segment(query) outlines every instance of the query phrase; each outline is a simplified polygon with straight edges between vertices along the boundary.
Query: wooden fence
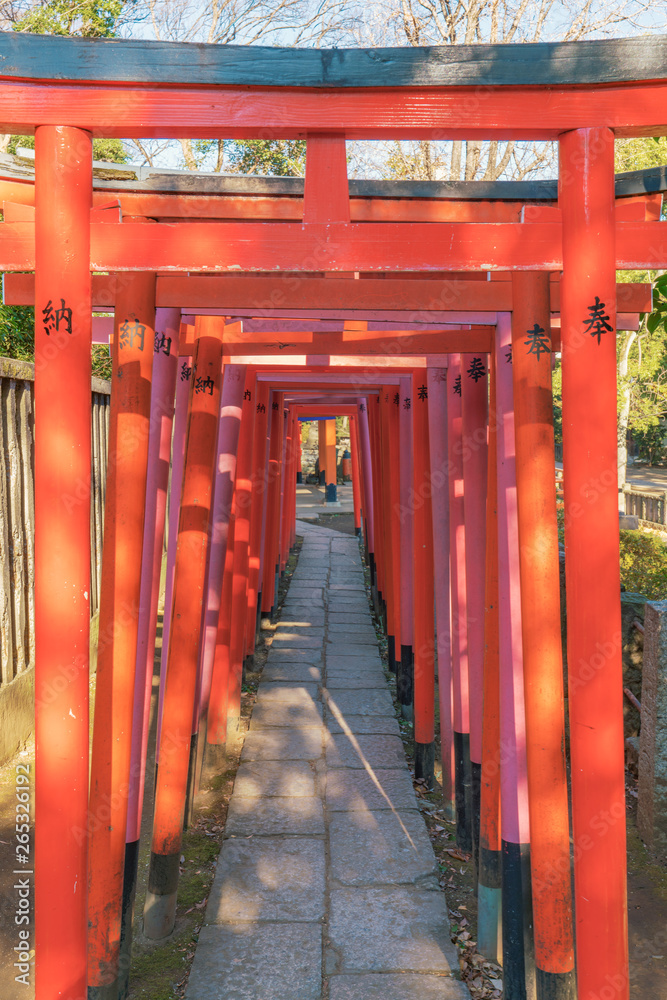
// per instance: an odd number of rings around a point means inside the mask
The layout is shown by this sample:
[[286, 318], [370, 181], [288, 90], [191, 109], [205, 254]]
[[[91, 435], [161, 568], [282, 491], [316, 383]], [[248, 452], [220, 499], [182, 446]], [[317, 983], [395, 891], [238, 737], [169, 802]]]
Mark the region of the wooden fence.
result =
[[629, 515], [635, 515], [641, 520], [653, 524], [663, 526], [667, 525], [667, 492], [651, 493], [635, 492], [626, 487], [625, 491], [625, 513]]
[[[0, 685], [8, 683], [34, 664], [34, 419], [34, 365], [0, 357], [0, 445], [3, 459], [0, 463]], [[105, 486], [106, 479], [110, 384], [104, 380], [92, 378], [92, 441], [93, 457], [91, 475], [91, 616], [97, 612], [99, 599]]]

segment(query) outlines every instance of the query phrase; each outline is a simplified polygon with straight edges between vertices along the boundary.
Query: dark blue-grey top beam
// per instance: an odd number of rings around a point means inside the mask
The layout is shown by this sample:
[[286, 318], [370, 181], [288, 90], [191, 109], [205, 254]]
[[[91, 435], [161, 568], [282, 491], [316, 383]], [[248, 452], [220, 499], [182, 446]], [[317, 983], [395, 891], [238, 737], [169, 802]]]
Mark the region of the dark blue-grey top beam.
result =
[[667, 79], [667, 35], [578, 42], [355, 49], [304, 49], [76, 38], [0, 32], [0, 76], [34, 80], [109, 81], [187, 85], [328, 88], [368, 88], [583, 85]]

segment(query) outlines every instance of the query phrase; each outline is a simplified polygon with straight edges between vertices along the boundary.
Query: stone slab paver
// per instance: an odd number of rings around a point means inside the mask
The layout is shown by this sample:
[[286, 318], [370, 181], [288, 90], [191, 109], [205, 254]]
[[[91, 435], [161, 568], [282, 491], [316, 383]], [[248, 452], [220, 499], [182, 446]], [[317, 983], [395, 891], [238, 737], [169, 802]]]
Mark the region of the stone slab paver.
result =
[[351, 732], [357, 734], [390, 734], [399, 735], [400, 731], [397, 719], [392, 716], [364, 716], [346, 715], [342, 722], [335, 718], [328, 711], [326, 723], [329, 733]]
[[203, 927], [200, 933], [195, 957], [186, 992], [187, 1000], [259, 1000], [321, 1000], [322, 972], [322, 927], [318, 924], [267, 924], [261, 925], [215, 925]]
[[449, 972], [458, 966], [458, 960], [448, 934], [447, 904], [443, 893], [400, 886], [334, 889], [331, 893], [328, 935], [337, 960], [336, 971], [406, 972]]
[[298, 796], [315, 796], [315, 785], [314, 772], [307, 762], [299, 760], [287, 761], [248, 761], [240, 764], [235, 781], [233, 794], [238, 797], [253, 796]]
[[208, 923], [247, 921], [255, 923], [262, 920], [277, 921], [318, 921], [324, 917], [325, 895], [325, 845], [323, 840], [311, 838], [263, 838], [225, 840], [223, 845], [208, 902], [206, 917]]
[[329, 819], [329, 835], [332, 878], [343, 885], [353, 886], [420, 883], [430, 889], [437, 888], [437, 864], [434, 852], [421, 815], [414, 811], [356, 811], [352, 813], [333, 813]]
[[288, 727], [314, 727], [319, 729], [322, 724], [322, 706], [319, 702], [308, 706], [295, 706], [288, 703], [277, 703], [271, 704], [255, 705], [251, 718], [249, 727], [251, 731], [260, 730], [265, 728]]
[[282, 729], [267, 729], [250, 732], [246, 735], [240, 761], [316, 760], [324, 754], [322, 732], [316, 728], [295, 730], [284, 728]]
[[467, 988], [451, 977], [458, 964], [449, 939], [446, 901], [439, 889], [435, 856], [415, 796], [369, 608], [356, 538], [300, 522], [304, 543], [263, 672], [229, 806], [224, 840], [186, 994], [187, 1000], [347, 1000], [469, 1000]]
[[238, 797], [233, 794], [230, 804], [224, 833], [229, 837], [268, 836], [313, 836], [324, 835], [325, 829], [323, 804], [319, 797], [281, 797], [269, 798], [256, 796]]
[[407, 769], [402, 741], [398, 736], [384, 735], [356, 735], [350, 736], [342, 733], [331, 736], [326, 745], [326, 768], [362, 768], [369, 766], [374, 769], [381, 768], [394, 768]]
[[313, 683], [320, 683], [322, 675], [321, 668], [307, 663], [294, 663], [288, 662], [276, 663], [268, 661], [261, 676], [267, 682], [277, 682], [296, 683], [300, 682]]
[[339, 975], [330, 977], [329, 1000], [467, 1000], [470, 995], [463, 983], [445, 976], [410, 974], [376, 974], [371, 973], [358, 975]]
[[332, 769], [326, 773], [326, 808], [332, 811], [417, 809], [417, 805], [411, 779], [407, 770], [389, 769], [375, 769], [371, 775], [364, 769]]
[[349, 715], [394, 715], [394, 707], [389, 690], [363, 689], [345, 690], [341, 689], [329, 691], [324, 690], [324, 697], [327, 704], [333, 710], [334, 706], [343, 716]]

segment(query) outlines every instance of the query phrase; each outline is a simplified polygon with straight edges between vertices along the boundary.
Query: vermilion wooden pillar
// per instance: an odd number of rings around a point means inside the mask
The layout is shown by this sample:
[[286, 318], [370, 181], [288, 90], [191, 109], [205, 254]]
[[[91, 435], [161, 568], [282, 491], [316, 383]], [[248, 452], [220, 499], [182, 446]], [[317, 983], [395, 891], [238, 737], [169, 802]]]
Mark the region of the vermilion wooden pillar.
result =
[[211, 775], [218, 773], [224, 760], [228, 718], [230, 660], [230, 640], [232, 609], [232, 595], [234, 560], [234, 541], [236, 510], [236, 497], [234, 491], [228, 528], [215, 651], [207, 716], [206, 743], [202, 765], [202, 783], [204, 772]]
[[[251, 479], [251, 513], [249, 563], [248, 608], [246, 654], [249, 667], [254, 661], [254, 651], [256, 640], [258, 616], [260, 553], [264, 501], [266, 493], [266, 469], [267, 431], [270, 407], [269, 402], [269, 387], [267, 382], [257, 382]], [[300, 460], [300, 448], [298, 454]]]
[[499, 623], [497, 483], [497, 411], [495, 357], [492, 353], [489, 358], [489, 408], [485, 570], [484, 651], [482, 755], [480, 810], [480, 838], [478, 880], [478, 949], [488, 960], [502, 963], [502, 866], [500, 816], [500, 771], [502, 764], [500, 733]]
[[318, 423], [318, 448], [319, 470], [319, 484], [326, 487], [326, 421], [320, 420]]
[[262, 592], [262, 610], [268, 614], [273, 614], [276, 598], [276, 580], [279, 572], [278, 559], [278, 539], [280, 508], [281, 469], [283, 440], [283, 408], [284, 392], [274, 392], [271, 404], [270, 427], [270, 441], [266, 535]]
[[616, 296], [614, 198], [614, 134], [602, 126], [565, 133], [560, 140], [559, 204], [563, 215], [563, 273], [561, 287], [566, 575], [568, 631], [568, 686], [572, 772], [577, 970], [580, 1000], [594, 1000], [613, 987], [615, 1000], [629, 997], [628, 968], [622, 666], [617, 488]]
[[413, 449], [413, 494], [414, 500], [413, 533], [414, 621], [414, 709], [415, 775], [427, 782], [428, 787], [432, 787], [434, 779], [435, 745], [434, 722], [435, 684], [434, 633], [434, 576], [430, 462], [429, 453], [428, 388], [424, 380], [424, 371], [419, 371], [412, 374]]
[[386, 626], [385, 589], [385, 568], [386, 556], [385, 545], [384, 502], [381, 472], [381, 428], [379, 394], [368, 398], [369, 427], [371, 446], [371, 458], [373, 482], [374, 512], [376, 546], [375, 553], [376, 575], [376, 611]]
[[241, 693], [245, 652], [245, 633], [247, 617], [250, 529], [251, 481], [256, 388], [256, 375], [253, 368], [247, 367], [238, 449], [235, 502], [234, 556], [231, 606], [228, 727], [233, 731], [238, 728], [241, 708]]
[[76, 499], [81, 483], [90, 484], [91, 343], [90, 210], [92, 203], [92, 143], [90, 134], [76, 128], [43, 126], [36, 129], [35, 230], [35, 726], [36, 737], [35, 790], [35, 935], [37, 1000], [78, 1000], [85, 995], [86, 985], [88, 806], [90, 522], [89, 490], [83, 500]]
[[455, 784], [457, 843], [463, 850], [472, 851], [472, 783], [470, 758], [467, 626], [467, 601], [466, 578], [463, 454], [462, 431], [462, 368], [460, 355], [451, 355], [448, 373], [448, 449], [450, 465], [449, 495], [450, 499], [451, 614], [452, 620], [452, 660], [454, 703], [453, 719], [455, 760]]
[[199, 660], [199, 650], [214, 468], [219, 417], [222, 354], [221, 317], [197, 317], [190, 397], [186, 456], [180, 510], [170, 642], [155, 795], [152, 849], [144, 916], [144, 932], [149, 938], [160, 939], [171, 933], [174, 925], [181, 842], [189, 766], [193, 715]]
[[400, 480], [399, 457], [397, 445], [399, 438], [399, 417], [400, 395], [397, 385], [389, 386], [389, 397], [387, 431], [388, 443], [388, 481], [387, 514], [389, 526], [389, 542], [392, 564], [392, 580], [391, 584], [393, 612], [393, 647], [389, 661], [391, 669], [397, 674], [401, 643], [401, 563], [400, 540], [401, 525], [400, 496]]
[[358, 422], [358, 417], [351, 416], [349, 421], [350, 429], [350, 444], [352, 476], [353, 498], [355, 532], [357, 536], [361, 536], [362, 498], [362, 484], [359, 465]]
[[487, 452], [488, 389], [487, 356], [464, 354], [462, 358], [462, 426], [466, 579], [467, 638], [470, 708], [470, 748], [472, 791], [471, 799], [472, 809], [473, 851], [476, 872], [479, 865], [479, 836], [482, 747], [485, 576], [482, 570], [485, 565], [486, 521]]
[[156, 309], [154, 355], [152, 374], [151, 409], [147, 464], [146, 501], [142, 557], [141, 586], [137, 643], [137, 665], [135, 682], [123, 890], [123, 902], [119, 980], [121, 997], [127, 993], [128, 985], [140, 836], [153, 682], [159, 593], [171, 451], [174, 402], [178, 362], [178, 340], [180, 324], [180, 309]]
[[400, 547], [401, 585], [401, 640], [400, 665], [397, 676], [397, 696], [403, 717], [412, 721], [413, 715], [413, 509], [411, 503], [411, 493], [413, 480], [412, 399], [411, 380], [409, 376], [400, 379], [399, 397], [399, 447], [400, 481], [401, 532]]
[[[196, 719], [192, 728], [198, 733], [195, 773], [191, 794], [199, 787], [207, 742], [206, 735], [212, 680], [215, 665], [225, 565], [230, 535], [230, 524], [236, 473], [237, 454], [245, 376], [245, 365], [225, 365], [223, 373], [211, 523], [211, 539], [209, 549], [200, 649], [200, 682], [195, 707]], [[225, 674], [225, 724], [226, 728], [226, 704], [227, 674]]]
[[535, 995], [535, 977], [532, 920], [529, 826], [522, 643], [519, 550], [516, 498], [516, 471], [512, 371], [507, 359], [511, 345], [511, 316], [499, 313], [495, 349], [497, 424], [497, 483], [500, 713], [502, 866], [502, 913], [504, 993], [513, 1000], [531, 1000]]
[[98, 655], [89, 806], [91, 821], [89, 868], [89, 997], [110, 999], [118, 993], [118, 968], [130, 766], [141, 573], [147, 472], [155, 318], [155, 274], [137, 273], [125, 275], [117, 294], [114, 327], [113, 364], [109, 440], [109, 465], [107, 475], [99, 627], [101, 636], [110, 638], [99, 644]]
[[384, 531], [383, 550], [385, 554], [385, 566], [387, 583], [386, 590], [386, 601], [387, 609], [386, 626], [388, 650], [388, 666], [392, 672], [396, 673], [396, 618], [398, 607], [396, 602], [395, 573], [395, 550], [393, 546], [392, 503], [391, 451], [390, 442], [390, 411], [393, 407], [390, 396], [393, 386], [383, 384], [380, 396], [380, 425], [381, 435], [380, 459], [381, 495], [383, 503], [384, 521]]
[[375, 542], [375, 529], [372, 472], [371, 467], [370, 434], [368, 420], [367, 400], [361, 398], [358, 403], [360, 451], [360, 463], [363, 480], [363, 489], [365, 505], [364, 512], [364, 525], [366, 537], [367, 553], [369, 562], [371, 586], [375, 585], [375, 560], [374, 556]]
[[549, 273], [517, 272], [512, 275], [513, 299], [512, 346], [515, 416], [516, 470], [520, 560], [526, 737], [530, 820], [533, 911], [538, 998], [571, 1000], [575, 995], [568, 796], [565, 751], [564, 703], [561, 628], [559, 551], [554, 470], [555, 465], [551, 379], [550, 307]]
[[447, 368], [427, 368], [429, 419], [429, 439], [432, 493], [431, 499], [433, 534], [434, 576], [440, 721], [443, 805], [448, 819], [455, 820], [454, 783], [454, 757], [452, 720], [453, 700], [451, 650], [450, 581], [449, 472], [447, 419]]
[[337, 503], [337, 469], [336, 436], [336, 418], [325, 421], [326, 457], [326, 503]]

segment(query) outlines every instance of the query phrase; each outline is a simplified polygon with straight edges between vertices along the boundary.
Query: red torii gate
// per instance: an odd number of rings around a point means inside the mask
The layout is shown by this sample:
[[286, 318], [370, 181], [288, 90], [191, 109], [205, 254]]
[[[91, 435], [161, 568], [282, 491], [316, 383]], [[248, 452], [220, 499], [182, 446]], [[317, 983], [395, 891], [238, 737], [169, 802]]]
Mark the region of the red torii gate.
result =
[[[66, 787], [71, 813], [45, 837], [37, 833], [36, 870], [55, 901], [40, 905], [38, 988], [74, 996], [86, 979], [77, 943], [85, 938], [85, 894], [73, 898], [72, 887], [85, 883], [86, 844], [72, 842], [72, 825], [85, 829], [87, 814], [87, 721], [88, 507], [65, 510], [45, 498], [73, 494], [89, 466], [88, 383], [92, 300], [90, 270], [249, 270], [332, 271], [506, 269], [562, 271], [564, 447], [569, 521], [566, 525], [570, 680], [577, 693], [571, 705], [575, 841], [582, 854], [575, 862], [580, 1000], [590, 1000], [611, 986], [627, 997], [627, 948], [624, 911], [624, 832], [616, 821], [588, 852], [583, 842], [596, 816], [615, 813], [623, 801], [617, 544], [616, 493], [604, 485], [615, 464], [615, 351], [615, 267], [665, 266], [667, 247], [656, 222], [614, 222], [613, 135], [664, 134], [665, 39], [586, 43], [569, 46], [473, 47], [470, 62], [454, 64], [439, 52], [342, 53], [263, 51], [258, 69], [255, 52], [227, 48], [225, 61], [208, 64], [207, 48], [10, 36], [0, 37], [5, 69], [0, 86], [0, 117], [6, 132], [36, 131], [35, 222], [5, 222], [0, 228], [2, 268], [36, 272], [36, 523], [37, 541], [36, 592], [38, 743], [37, 808], [56, 813]], [[310, 136], [309, 173], [315, 192], [303, 223], [166, 224], [91, 222], [91, 135], [240, 136], [261, 135], [268, 125], [275, 137]], [[342, 137], [559, 139], [562, 221], [511, 223], [349, 223], [341, 166]], [[539, 954], [538, 968], [548, 989], [570, 970], [551, 967], [548, 950]], [[60, 736], [58, 765], [43, 750], [55, 732]], [[53, 680], [64, 676], [69, 683], [53, 697]], [[605, 914], [604, 936], [595, 915]]]

